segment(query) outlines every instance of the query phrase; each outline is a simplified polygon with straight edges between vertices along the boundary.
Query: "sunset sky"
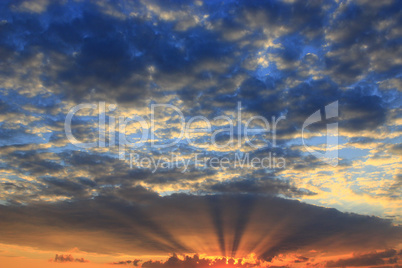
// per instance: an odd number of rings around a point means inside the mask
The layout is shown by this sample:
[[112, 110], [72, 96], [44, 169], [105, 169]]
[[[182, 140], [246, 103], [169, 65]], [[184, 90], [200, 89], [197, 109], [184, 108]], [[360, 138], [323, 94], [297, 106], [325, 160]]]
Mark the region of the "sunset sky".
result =
[[0, 0], [0, 268], [97, 267], [202, 268], [209, 267], [369, 267], [402, 268], [402, 3], [398, 0], [300, 0], [264, 1], [206, 0], [186, 1], [162, 0], [118, 1], [96, 0]]

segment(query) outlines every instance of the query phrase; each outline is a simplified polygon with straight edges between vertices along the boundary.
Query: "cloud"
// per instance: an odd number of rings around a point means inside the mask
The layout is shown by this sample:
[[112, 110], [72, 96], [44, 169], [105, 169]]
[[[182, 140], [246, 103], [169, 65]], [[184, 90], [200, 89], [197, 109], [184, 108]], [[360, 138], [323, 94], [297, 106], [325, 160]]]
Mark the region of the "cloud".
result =
[[286, 196], [290, 197], [308, 195], [314, 195], [313, 192], [306, 191], [298, 189], [294, 186], [290, 185], [289, 181], [279, 180], [281, 179], [263, 178], [259, 179], [257, 174], [254, 178], [246, 179], [238, 179], [234, 178], [226, 181], [209, 184], [205, 185], [202, 189], [207, 192], [218, 193], [238, 193], [261, 194], [277, 194]]
[[251, 264], [252, 263], [243, 262], [241, 259], [236, 261], [230, 258], [223, 258], [209, 259], [201, 258], [197, 255], [191, 256], [185, 256], [184, 259], [179, 259], [177, 255], [174, 255], [164, 262], [158, 261], [153, 261], [151, 260], [143, 263], [141, 267], [146, 267], [151, 268], [156, 267], [165, 268], [169, 268], [192, 267], [196, 268], [219, 267], [234, 267], [245, 268], [258, 267], [259, 263], [255, 263]]
[[[393, 226], [390, 221], [379, 218], [339, 212], [338, 210], [314, 206], [292, 200], [264, 196], [231, 194], [215, 196], [211, 195], [201, 196], [182, 194], [161, 197], [140, 187], [131, 188], [105, 187], [100, 194], [91, 198], [74, 199], [69, 202], [55, 202], [51, 203], [39, 202], [23, 205], [0, 206], [0, 214], [3, 220], [0, 224], [1, 243], [7, 243], [32, 246], [44, 249], [68, 250], [76, 247], [83, 251], [109, 254], [116, 253], [159, 254], [172, 252], [183, 253], [202, 252], [213, 256], [222, 251], [222, 247], [226, 248], [226, 256], [243, 257], [253, 252], [263, 260], [270, 260], [277, 255], [295, 250], [300, 251], [314, 249], [318, 250], [357, 251], [395, 246], [402, 236], [401, 226]], [[197, 232], [197, 240], [187, 238]], [[56, 242], [51, 238], [55, 235], [59, 238]]]
[[54, 259], [50, 259], [52, 260], [50, 261], [63, 263], [70, 262], [77, 262], [84, 263], [89, 262], [89, 261], [83, 258], [75, 258], [70, 254], [56, 254]]
[[118, 265], [132, 265], [137, 267], [141, 261], [142, 260], [136, 259], [134, 260], [130, 260], [122, 261], [114, 262], [111, 264]]
[[352, 267], [371, 266], [388, 264], [392, 264], [396, 263], [398, 259], [397, 255], [402, 255], [393, 249], [390, 249], [382, 252], [376, 252], [354, 256], [354, 257], [346, 259], [342, 259], [335, 261], [331, 261], [327, 262], [327, 267]]
[[[400, 227], [380, 218], [344, 213], [348, 211], [385, 216], [399, 215], [401, 178], [398, 174], [400, 125], [401, 59], [400, 2], [390, 1], [268, 1], [263, 4], [247, 1], [178, 1], [116, 1], [5, 1], [0, 4], [0, 82], [0, 165], [1, 169], [0, 194], [1, 204], [0, 241], [63, 251], [76, 246], [89, 252], [154, 254], [207, 252], [212, 255], [242, 256], [254, 251], [260, 259], [269, 260], [289, 251], [328, 250], [375, 250], [394, 247], [400, 236]], [[125, 116], [141, 115], [149, 119], [149, 105], [157, 103], [169, 103], [180, 108], [186, 119], [199, 114], [211, 119], [221, 114], [232, 117], [239, 101], [244, 116], [242, 124], [255, 115], [267, 118], [286, 116], [277, 126], [277, 147], [259, 150], [244, 145], [238, 152], [249, 152], [251, 157], [266, 157], [271, 151], [286, 159], [286, 169], [190, 169], [184, 174], [179, 167], [155, 172], [147, 169], [130, 169], [128, 164], [117, 159], [116, 148], [77, 149], [68, 142], [63, 129], [65, 117], [70, 108], [79, 103], [99, 101], [116, 104]], [[307, 127], [314, 148], [323, 149], [327, 123], [338, 121], [342, 154], [339, 167], [330, 168], [316, 158], [306, 154], [301, 141], [301, 129], [306, 118], [333, 101], [339, 101], [339, 117], [332, 121], [324, 121]], [[175, 152], [187, 159], [198, 153], [207, 156], [225, 156], [231, 152], [210, 147], [199, 149], [184, 143], [165, 150], [155, 150], [146, 143], [140, 153], [163, 157]], [[97, 111], [87, 111], [73, 119], [72, 133], [81, 141], [94, 141], [98, 138]], [[158, 139], [164, 141], [178, 136], [178, 120], [162, 112], [156, 123]], [[173, 261], [184, 265], [195, 262], [195, 257], [184, 260], [176, 256], [169, 262], [150, 262], [146, 265], [168, 267]], [[388, 259], [375, 256], [359, 255], [355, 258], [370, 259], [387, 266]], [[323, 208], [288, 199], [296, 199], [342, 210]], [[209, 136], [202, 135], [197, 141], [207, 144]], [[219, 135], [218, 142], [226, 142], [230, 135]], [[294, 262], [309, 262], [304, 254]], [[134, 136], [140, 132], [132, 125], [129, 131]], [[265, 141], [266, 135], [256, 135], [256, 140]], [[223, 126], [214, 122], [213, 130]], [[244, 134], [240, 129], [234, 136]], [[62, 242], [53, 241], [56, 235]]]

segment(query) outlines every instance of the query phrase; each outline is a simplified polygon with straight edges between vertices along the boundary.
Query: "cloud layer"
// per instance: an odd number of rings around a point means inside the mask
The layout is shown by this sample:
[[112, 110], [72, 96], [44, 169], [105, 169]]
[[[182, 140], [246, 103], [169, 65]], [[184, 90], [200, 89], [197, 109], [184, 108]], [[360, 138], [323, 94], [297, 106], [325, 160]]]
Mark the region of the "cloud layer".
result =
[[[401, 236], [401, 164], [402, 18], [400, 1], [287, 0], [254, 2], [246, 1], [74, 1], [22, 0], [0, 2], [0, 207], [0, 242], [60, 252], [74, 248], [96, 254], [125, 254], [134, 257], [122, 259], [121, 264], [139, 265], [140, 256], [176, 254], [166, 261], [142, 260], [143, 267], [172, 267], [194, 265], [222, 266], [222, 257], [245, 257], [253, 252], [257, 261], [274, 263], [292, 254], [292, 266], [309, 264], [326, 254], [356, 254], [320, 262], [328, 267], [398, 265]], [[131, 152], [143, 158], [169, 159], [174, 155], [192, 165], [167, 168], [139, 168], [119, 159], [119, 146], [123, 145], [119, 117], [128, 118], [139, 116], [150, 125], [152, 104], [170, 104], [180, 110], [186, 123], [198, 115], [211, 121], [211, 130], [219, 134], [197, 133], [169, 148], [156, 148], [153, 144], [165, 144], [180, 137], [181, 123], [177, 111], [166, 109], [155, 113], [153, 137], [138, 148], [125, 148], [125, 160]], [[320, 153], [326, 150], [327, 124], [339, 124], [339, 164], [334, 168], [307, 152], [303, 144]], [[226, 158], [232, 162], [237, 157], [284, 159], [284, 166], [211, 167], [212, 158]], [[93, 103], [98, 108], [79, 110], [72, 119], [71, 132], [81, 142], [97, 142], [100, 146], [84, 149], [73, 146], [66, 135], [64, 122], [71, 108], [82, 103]], [[302, 138], [303, 122], [316, 111], [325, 118], [324, 106], [336, 101], [339, 105], [339, 116], [308, 126]], [[251, 139], [254, 144], [266, 144], [265, 148], [255, 148], [244, 138], [245, 126], [256, 129], [264, 125], [261, 117], [277, 128], [275, 134], [256, 132]], [[139, 123], [130, 122], [124, 132], [132, 146], [137, 145], [144, 131]], [[105, 102], [107, 130], [104, 147], [99, 142], [100, 102]], [[85, 261], [62, 253], [54, 257], [54, 262]], [[196, 156], [205, 157], [210, 168], [197, 168], [194, 164]], [[256, 263], [230, 263], [226, 264], [245, 268]], [[213, 138], [220, 145], [229, 144], [223, 147], [211, 145]], [[194, 126], [203, 127], [202, 121], [196, 121]], [[227, 130], [231, 126], [234, 130], [231, 137]], [[261, 120], [247, 121], [254, 116]], [[201, 254], [220, 258], [210, 259]]]

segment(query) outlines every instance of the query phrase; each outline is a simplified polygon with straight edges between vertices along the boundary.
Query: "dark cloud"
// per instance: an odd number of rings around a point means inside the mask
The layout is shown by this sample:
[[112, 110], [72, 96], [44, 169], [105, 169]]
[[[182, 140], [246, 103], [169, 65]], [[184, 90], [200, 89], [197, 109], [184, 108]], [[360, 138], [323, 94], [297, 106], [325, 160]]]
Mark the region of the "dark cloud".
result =
[[353, 137], [349, 139], [349, 142], [353, 144], [353, 143], [364, 144], [370, 143], [375, 141], [375, 139], [374, 138], [360, 137]]
[[396, 263], [397, 258], [392, 258], [397, 256], [398, 252], [394, 249], [390, 249], [382, 252], [376, 252], [365, 254], [355, 256], [351, 258], [346, 259], [342, 259], [335, 261], [331, 261], [327, 262], [327, 267], [356, 267], [377, 265], [392, 264]]
[[402, 155], [402, 144], [395, 144], [394, 146], [393, 144], [390, 150], [393, 153], [397, 155]]
[[177, 255], [174, 255], [164, 262], [158, 261], [153, 261], [151, 260], [143, 263], [141, 267], [147, 267], [152, 268], [156, 267], [165, 268], [183, 268], [192, 267], [196, 268], [219, 267], [227, 267], [229, 268], [234, 267], [245, 268], [258, 267], [259, 264], [253, 264], [245, 262], [241, 259], [236, 261], [236, 260], [229, 258], [223, 258], [209, 259], [201, 258], [197, 255], [191, 256], [185, 256], [184, 259], [180, 259]]
[[[278, 198], [250, 195], [197, 196], [182, 194], [161, 197], [140, 187], [131, 188], [107, 187], [96, 196], [63, 202], [46, 203], [36, 202], [24, 205], [0, 206], [0, 212], [2, 219], [0, 231], [1, 242], [31, 246], [47, 249], [66, 250], [76, 247], [87, 252], [110, 253], [116, 252], [123, 253], [136, 252], [140, 254], [177, 252], [186, 253], [203, 251], [207, 254], [213, 255], [226, 249], [226, 254], [241, 257], [253, 252], [265, 260], [269, 260], [281, 253], [286, 253], [290, 251], [308, 249], [346, 251], [353, 250], [358, 251], [383, 247], [392, 247], [402, 238], [400, 227], [392, 225], [390, 221], [374, 217], [343, 213], [336, 210], [313, 206], [295, 201]], [[269, 237], [269, 241], [264, 239], [273, 227], [277, 231]], [[197, 242], [185, 238], [197, 233]], [[336, 244], [327, 243], [328, 239], [336, 239]], [[51, 239], [56, 233], [58, 237], [57, 241]]]
[[314, 195], [314, 193], [308, 191], [304, 191], [293, 186], [288, 181], [284, 181], [279, 179], [271, 178], [266, 178], [256, 179], [258, 178], [248, 179], [235, 178], [223, 182], [219, 182], [205, 186], [204, 190], [208, 192], [221, 193], [239, 193], [262, 194], [278, 194], [290, 197], [305, 195]]
[[363, 94], [361, 89], [356, 89], [356, 90], [347, 92], [340, 101], [344, 104], [340, 108], [341, 112], [340, 117], [342, 121], [340, 125], [344, 128], [351, 131], [366, 130], [372, 130], [384, 124], [386, 120], [386, 108], [382, 105], [384, 105], [382, 99], [378, 96], [368, 96]]
[[89, 262], [89, 261], [83, 258], [75, 258], [70, 254], [56, 254], [54, 259], [51, 259], [51, 261], [56, 262], [64, 263], [73, 262], [77, 262], [84, 263]]
[[[385, 123], [387, 108], [379, 96], [356, 90], [343, 92], [338, 89], [345, 86], [338, 82], [340, 75], [356, 78], [367, 71], [371, 55], [382, 49], [379, 44], [387, 44], [392, 47], [398, 45], [385, 37], [391, 28], [379, 31], [374, 30], [375, 26], [388, 16], [395, 16], [396, 5], [379, 5], [381, 15], [376, 15], [371, 8], [355, 3], [336, 6], [330, 1], [310, 1], [306, 4], [297, 1], [292, 4], [273, 1], [263, 5], [251, 4], [243, 0], [237, 4], [226, 3], [222, 12], [216, 11], [216, 4], [210, 3], [187, 10], [197, 15], [210, 14], [208, 21], [211, 29], [202, 24], [180, 31], [173, 26], [181, 18], [173, 18], [169, 24], [162, 19], [155, 23], [156, 18], [148, 19], [144, 16], [135, 16], [124, 19], [106, 15], [100, 7], [87, 2], [50, 5], [45, 13], [26, 14], [16, 12], [2, 27], [3, 45], [15, 50], [22, 49], [25, 53], [10, 59], [14, 66], [29, 66], [28, 62], [33, 61], [35, 52], [43, 54], [40, 80], [55, 93], [60, 93], [62, 98], [72, 99], [78, 102], [100, 99], [113, 100], [121, 104], [126, 103], [144, 104], [156, 95], [177, 93], [194, 111], [198, 109], [214, 113], [219, 105], [224, 110], [232, 109], [236, 101], [242, 101], [246, 110], [268, 117], [275, 115], [286, 114], [289, 122], [279, 130], [280, 134], [292, 134], [299, 130], [303, 121], [314, 111], [336, 100], [340, 100], [342, 114], [341, 127], [350, 130], [371, 130]], [[262, 79], [258, 74], [241, 68], [244, 58], [255, 54], [260, 50], [252, 42], [247, 45], [241, 44], [245, 39], [257, 43], [267, 37], [263, 27], [279, 31], [273, 38], [281, 47], [262, 52], [267, 55], [272, 55], [273, 59], [280, 58], [282, 62], [273, 60], [272, 65], [292, 64], [291, 70], [277, 69], [278, 76], [271, 72]], [[327, 55], [325, 60], [328, 76], [317, 80], [299, 73], [297, 64], [305, 58], [323, 57], [323, 52]], [[177, 11], [188, 6], [183, 3], [169, 7], [162, 3], [154, 2], [161, 12]], [[223, 37], [229, 32], [235, 35], [244, 31], [249, 33], [243, 37], [229, 41]], [[329, 36], [326, 41], [330, 41], [329, 51], [321, 47], [326, 31]], [[16, 71], [8, 73], [11, 79], [27, 80]], [[130, 7], [143, 12], [151, 8], [138, 3]], [[368, 46], [370, 53], [357, 47], [350, 47], [357, 43], [361, 46]], [[76, 127], [74, 134], [81, 136], [88, 134]], [[235, 83], [233, 78], [242, 76], [240, 83]], [[338, 54], [355, 53], [341, 58], [337, 54], [342, 49]], [[112, 8], [122, 9], [118, 4]], [[315, 53], [306, 53], [307, 48]], [[35, 72], [31, 67], [26, 72]], [[293, 81], [295, 85], [288, 85], [289, 81]], [[15, 32], [25, 32], [22, 36]]]
[[[314, 193], [296, 187], [289, 181], [276, 178], [277, 174], [273, 173], [269, 176], [257, 169], [247, 166], [243, 167], [247, 172], [241, 177], [228, 180], [223, 182], [210, 179], [202, 181], [206, 176], [212, 176], [217, 173], [218, 169], [197, 168], [191, 163], [187, 169], [183, 167], [160, 168], [154, 173], [154, 167], [142, 169], [135, 166], [131, 169], [128, 162], [120, 160], [107, 153], [103, 154], [81, 151], [65, 151], [57, 154], [36, 150], [28, 150], [24, 147], [8, 147], [9, 152], [3, 166], [18, 173], [24, 172], [30, 174], [35, 180], [31, 182], [25, 182], [23, 186], [31, 188], [36, 196], [44, 196], [81, 197], [94, 194], [105, 187], [113, 187], [118, 186], [122, 188], [122, 193], [126, 198], [131, 199], [130, 194], [125, 195], [123, 189], [139, 182], [143, 182], [149, 185], [179, 185], [186, 187], [195, 192], [214, 193], [243, 193], [273, 195], [280, 195], [290, 197], [313, 195]], [[279, 156], [294, 158], [301, 157], [290, 150], [286, 151], [278, 149], [274, 151]], [[249, 159], [268, 156], [267, 151], [260, 151], [250, 155]], [[16, 191], [14, 196], [10, 194], [7, 198], [16, 200], [22, 198]], [[80, 176], [65, 175], [65, 169]], [[313, 168], [312, 161], [307, 159], [310, 163], [309, 168]], [[211, 158], [215, 155], [204, 155]], [[233, 172], [234, 167], [227, 169]], [[269, 165], [266, 160], [264, 165]]]
[[[392, 38], [389, 34], [400, 21], [400, 14], [396, 14], [397, 10], [401, 4], [397, 1], [389, 1], [377, 6], [367, 4], [361, 4], [352, 2], [338, 7], [339, 12], [333, 21], [327, 35], [327, 39], [331, 42], [331, 49], [326, 58], [326, 65], [332, 76], [337, 82], [349, 83], [359, 81], [361, 75], [366, 75], [373, 70], [384, 74], [393, 76], [395, 70], [400, 69], [400, 64], [392, 60], [384, 62], [382, 59], [388, 51], [395, 55], [400, 54], [397, 38]], [[394, 18], [387, 23], [383, 23], [390, 17]], [[381, 23], [384, 25], [382, 28]]]
[[402, 174], [399, 173], [394, 176], [394, 180], [390, 187], [388, 192], [390, 197], [395, 198], [400, 198], [401, 194], [402, 184]]
[[79, 197], [87, 194], [87, 190], [89, 190], [92, 185], [85, 182], [79, 179], [75, 181], [67, 179], [63, 179], [52, 177], [44, 177], [40, 179], [45, 185], [44, 189], [42, 189], [41, 194], [53, 196], [70, 196]]
[[136, 259], [134, 260], [128, 260], [124, 261], [114, 262], [111, 264], [118, 265], [132, 265], [137, 267], [141, 261], [142, 260]]

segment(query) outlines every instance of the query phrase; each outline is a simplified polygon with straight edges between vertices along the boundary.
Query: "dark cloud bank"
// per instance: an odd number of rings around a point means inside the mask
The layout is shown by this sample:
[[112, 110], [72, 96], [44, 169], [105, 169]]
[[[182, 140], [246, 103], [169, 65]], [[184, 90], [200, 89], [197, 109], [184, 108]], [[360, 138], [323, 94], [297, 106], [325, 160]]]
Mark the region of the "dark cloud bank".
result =
[[[211, 255], [219, 253], [223, 256], [242, 257], [254, 251], [262, 260], [269, 260], [281, 253], [286, 253], [298, 250], [331, 250], [335, 252], [357, 251], [382, 248], [391, 248], [401, 241], [402, 231], [401, 226], [393, 226], [391, 221], [380, 218], [340, 212], [335, 209], [319, 207], [281, 198], [247, 194], [215, 195], [198, 196], [183, 194], [178, 194], [162, 197], [141, 187], [129, 188], [124, 189], [106, 188], [99, 196], [88, 199], [77, 199], [72, 201], [48, 203], [34, 202], [24, 205], [0, 206], [0, 242], [5, 243], [24, 245], [47, 249], [66, 250], [75, 247], [87, 252], [139, 254], [160, 253], [191, 253], [204, 252]], [[58, 236], [57, 240], [53, 239], [54, 235]], [[191, 239], [195, 234], [196, 240]]]

